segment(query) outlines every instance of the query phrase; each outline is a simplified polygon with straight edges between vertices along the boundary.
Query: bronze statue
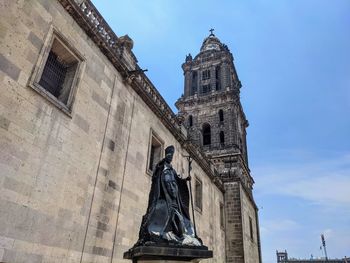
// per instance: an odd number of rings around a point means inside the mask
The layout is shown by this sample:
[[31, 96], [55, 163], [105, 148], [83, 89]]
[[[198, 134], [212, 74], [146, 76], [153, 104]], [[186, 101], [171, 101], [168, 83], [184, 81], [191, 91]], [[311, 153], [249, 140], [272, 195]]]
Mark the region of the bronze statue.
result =
[[149, 199], [147, 211], [143, 217], [139, 234], [139, 239], [135, 246], [141, 245], [164, 244], [187, 246], [202, 246], [201, 240], [196, 236], [189, 214], [189, 201], [190, 195], [188, 190], [187, 183], [191, 178], [182, 179], [173, 168], [171, 164], [175, 150], [174, 146], [170, 146], [165, 149], [165, 158], [158, 163], [153, 173], [151, 190], [149, 195]]

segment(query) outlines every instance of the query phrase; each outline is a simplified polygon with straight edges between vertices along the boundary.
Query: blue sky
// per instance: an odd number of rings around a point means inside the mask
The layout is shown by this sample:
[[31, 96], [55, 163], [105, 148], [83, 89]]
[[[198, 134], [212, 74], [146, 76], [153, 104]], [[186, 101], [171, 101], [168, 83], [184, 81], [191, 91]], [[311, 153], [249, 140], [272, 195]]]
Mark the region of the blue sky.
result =
[[155, 0], [147, 1], [135, 0], [125, 1], [93, 0], [96, 6], [118, 36], [128, 34], [134, 41], [134, 51], [141, 67], [149, 69], [146, 73], [176, 113], [175, 102], [183, 93], [183, 75], [181, 67], [187, 53], [197, 54], [204, 38], [209, 34], [209, 29], [214, 27], [216, 36], [224, 43], [228, 45], [235, 59], [235, 65], [242, 83], [241, 96], [243, 106], [250, 124], [248, 131], [248, 146], [251, 172], [255, 179], [255, 198], [259, 208], [263, 262], [268, 263], [276, 262], [274, 251], [287, 249], [289, 256], [303, 258], [320, 257], [320, 234], [325, 233], [329, 257], [350, 256], [350, 0], [223, 0], [215, 1]]

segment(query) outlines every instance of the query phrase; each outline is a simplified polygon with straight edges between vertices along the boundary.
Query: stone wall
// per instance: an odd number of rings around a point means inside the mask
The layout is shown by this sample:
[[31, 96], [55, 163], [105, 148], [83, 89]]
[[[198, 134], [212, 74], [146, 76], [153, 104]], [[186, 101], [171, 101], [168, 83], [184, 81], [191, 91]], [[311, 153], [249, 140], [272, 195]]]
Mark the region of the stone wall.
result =
[[[243, 233], [244, 255], [245, 263], [252, 263], [261, 262], [260, 257], [259, 245], [260, 240], [259, 235], [259, 231], [257, 221], [258, 221], [257, 216], [257, 212], [256, 208], [253, 204], [248, 194], [241, 185], [240, 192], [242, 207], [242, 217]], [[251, 219], [252, 233], [252, 238], [250, 235], [250, 221]]]
[[242, 224], [242, 212], [241, 203], [240, 182], [225, 182], [225, 209], [226, 213], [225, 216], [226, 238], [226, 263], [244, 263], [243, 231]]
[[[141, 219], [146, 209], [151, 179], [146, 171], [149, 145], [149, 135], [152, 128], [167, 145], [174, 144], [177, 150], [174, 159], [174, 166], [180, 174], [187, 174], [187, 162], [182, 156], [187, 154], [181, 145], [137, 93], [132, 89], [94, 43], [57, 1], [33, 0], [5, 0], [0, 3], [0, 84], [0, 262], [124, 262], [121, 255], [136, 242]], [[69, 43], [79, 51], [84, 59], [84, 68], [77, 89], [71, 113], [64, 112], [29, 86], [35, 67], [41, 58], [42, 50], [47, 48], [49, 33], [53, 28], [65, 37]], [[215, 258], [207, 262], [224, 262], [224, 231], [220, 228], [219, 203], [223, 201], [223, 194], [198, 164], [194, 163], [192, 173], [203, 181], [203, 209], [201, 213], [195, 212], [199, 235], [214, 252]]]
[[225, 188], [226, 232], [226, 262], [239, 263], [254, 263], [261, 262], [260, 258], [259, 243], [260, 241], [257, 222], [257, 212], [254, 204], [251, 200], [243, 185], [237, 181], [235, 182], [225, 182]]

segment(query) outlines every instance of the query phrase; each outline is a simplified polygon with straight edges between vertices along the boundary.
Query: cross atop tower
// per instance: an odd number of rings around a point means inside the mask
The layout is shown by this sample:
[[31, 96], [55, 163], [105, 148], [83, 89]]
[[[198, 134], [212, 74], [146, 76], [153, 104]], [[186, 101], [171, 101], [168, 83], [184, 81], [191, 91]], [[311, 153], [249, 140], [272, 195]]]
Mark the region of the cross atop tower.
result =
[[210, 31], [210, 35], [214, 36], [213, 31], [215, 30], [212, 28], [208, 31]]

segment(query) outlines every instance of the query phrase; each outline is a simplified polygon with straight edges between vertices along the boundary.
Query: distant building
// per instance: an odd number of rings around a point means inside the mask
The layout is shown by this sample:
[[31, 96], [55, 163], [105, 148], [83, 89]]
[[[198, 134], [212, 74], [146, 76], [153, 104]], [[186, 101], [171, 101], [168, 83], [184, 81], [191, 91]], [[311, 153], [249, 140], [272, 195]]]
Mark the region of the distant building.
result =
[[277, 261], [277, 263], [326, 263], [324, 262], [331, 263], [350, 263], [350, 258], [345, 257], [341, 259], [332, 259], [320, 258], [300, 259], [292, 258], [288, 258], [288, 254], [287, 251], [282, 252], [276, 251]]

